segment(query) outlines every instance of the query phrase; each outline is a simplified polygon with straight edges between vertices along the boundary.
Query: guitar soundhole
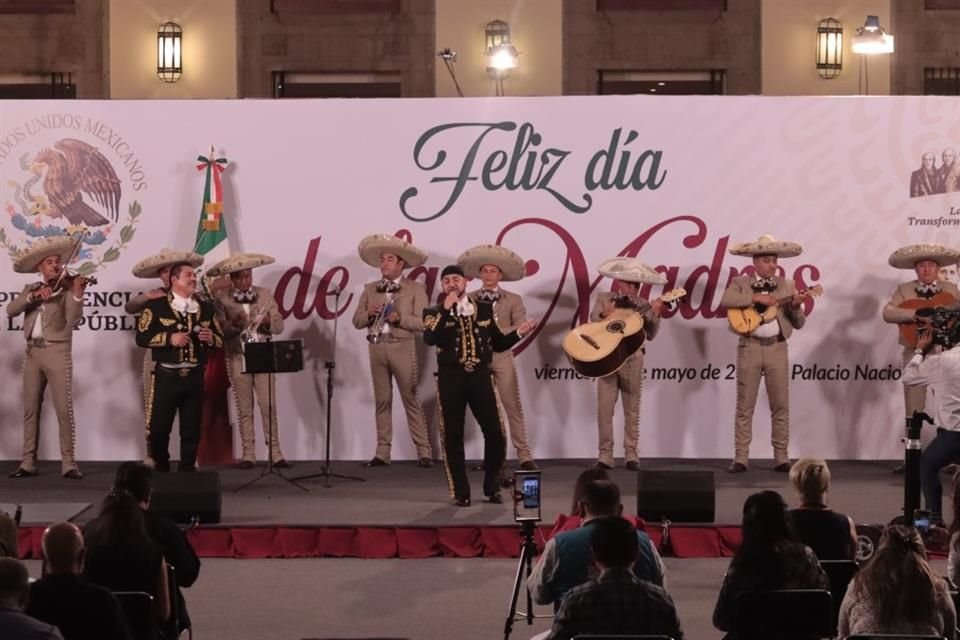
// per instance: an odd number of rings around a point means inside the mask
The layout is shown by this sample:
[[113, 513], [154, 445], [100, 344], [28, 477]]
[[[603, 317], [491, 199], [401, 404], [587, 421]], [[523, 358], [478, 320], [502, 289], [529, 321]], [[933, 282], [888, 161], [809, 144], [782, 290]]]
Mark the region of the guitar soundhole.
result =
[[611, 322], [607, 324], [606, 328], [608, 332], [615, 333], [623, 333], [625, 326], [625, 322], [618, 320]]

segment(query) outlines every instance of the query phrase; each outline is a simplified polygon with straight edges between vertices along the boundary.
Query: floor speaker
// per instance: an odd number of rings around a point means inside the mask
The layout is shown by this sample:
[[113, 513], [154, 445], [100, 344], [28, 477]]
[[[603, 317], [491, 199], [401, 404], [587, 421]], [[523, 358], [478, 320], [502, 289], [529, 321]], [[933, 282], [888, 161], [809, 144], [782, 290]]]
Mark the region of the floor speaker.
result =
[[178, 523], [188, 524], [195, 518], [202, 524], [219, 523], [221, 515], [221, 486], [218, 472], [207, 472], [186, 472], [156, 473], [153, 477], [153, 489], [150, 507], [151, 511], [169, 518]]
[[683, 522], [712, 523], [715, 518], [715, 489], [713, 472], [705, 471], [646, 471], [642, 470], [638, 472], [637, 498], [637, 515], [649, 522], [656, 522], [667, 519], [673, 522]]

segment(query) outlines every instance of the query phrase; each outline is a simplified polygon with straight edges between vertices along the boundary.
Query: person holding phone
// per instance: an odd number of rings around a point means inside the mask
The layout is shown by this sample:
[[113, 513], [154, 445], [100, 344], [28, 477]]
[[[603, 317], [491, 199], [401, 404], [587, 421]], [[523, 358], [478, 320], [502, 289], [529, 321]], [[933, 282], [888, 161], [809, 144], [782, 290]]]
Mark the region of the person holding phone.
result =
[[538, 324], [536, 320], [526, 320], [515, 329], [505, 334], [495, 321], [493, 303], [480, 301], [474, 302], [466, 294], [466, 280], [463, 269], [457, 265], [448, 265], [441, 273], [441, 283], [444, 296], [442, 303], [423, 310], [424, 343], [437, 347], [437, 376], [441, 439], [444, 450], [444, 462], [451, 496], [457, 506], [471, 506], [471, 492], [466, 470], [464, 447], [465, 410], [469, 406], [481, 428], [484, 438], [484, 494], [489, 502], [499, 504], [503, 502], [499, 489], [499, 475], [504, 462], [506, 443], [504, 427], [499, 414], [493, 378], [490, 367], [493, 353], [509, 349]]

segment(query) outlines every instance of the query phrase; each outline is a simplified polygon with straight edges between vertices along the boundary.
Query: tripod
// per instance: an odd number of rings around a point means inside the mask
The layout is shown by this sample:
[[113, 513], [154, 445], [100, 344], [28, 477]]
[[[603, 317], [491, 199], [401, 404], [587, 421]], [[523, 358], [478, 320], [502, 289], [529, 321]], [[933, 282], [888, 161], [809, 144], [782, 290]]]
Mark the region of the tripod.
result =
[[[245, 369], [244, 375], [252, 375], [265, 373], [272, 376], [274, 373], [296, 371], [302, 370], [302, 346], [299, 341], [280, 341], [276, 342], [254, 343], [246, 343], [243, 353]], [[274, 451], [273, 446], [274, 437], [273, 428], [275, 407], [273, 394], [274, 381], [271, 377], [268, 381], [268, 423], [265, 427], [268, 444], [268, 460], [260, 475], [236, 489], [238, 492], [254, 484], [268, 475], [274, 475], [306, 492], [310, 491], [294, 479], [286, 478], [273, 464]]]
[[[535, 618], [541, 617], [545, 618], [553, 616], [543, 615], [534, 615], [532, 596], [529, 590], [523, 584], [532, 572], [533, 560], [537, 553], [537, 549], [534, 537], [536, 520], [522, 520], [521, 525], [521, 534], [523, 538], [521, 545], [521, 553], [514, 582], [510, 604], [504, 627], [504, 640], [509, 640], [515, 620], [526, 619], [528, 625], [532, 625]], [[526, 611], [518, 612], [517, 607], [520, 590], [523, 585], [526, 593]]]
[[912, 525], [915, 512], [921, 505], [921, 491], [920, 468], [922, 452], [922, 446], [920, 438], [923, 423], [933, 424], [933, 420], [928, 414], [918, 411], [914, 411], [913, 415], [906, 419], [907, 435], [903, 440], [905, 449], [904, 470], [904, 496], [902, 520], [895, 518], [893, 523]]
[[[333, 328], [333, 347], [332, 360], [325, 362], [325, 368], [327, 372], [327, 388], [325, 455], [325, 460], [320, 473], [296, 477], [294, 480], [305, 480], [324, 477], [326, 488], [331, 488], [330, 477], [348, 480], [365, 481], [365, 478], [343, 474], [333, 473], [330, 460], [331, 442], [332, 409], [334, 390], [334, 373], [336, 366], [336, 355], [339, 314], [335, 314]], [[342, 291], [339, 287], [334, 293], [335, 297], [334, 309], [339, 309], [339, 301]]]

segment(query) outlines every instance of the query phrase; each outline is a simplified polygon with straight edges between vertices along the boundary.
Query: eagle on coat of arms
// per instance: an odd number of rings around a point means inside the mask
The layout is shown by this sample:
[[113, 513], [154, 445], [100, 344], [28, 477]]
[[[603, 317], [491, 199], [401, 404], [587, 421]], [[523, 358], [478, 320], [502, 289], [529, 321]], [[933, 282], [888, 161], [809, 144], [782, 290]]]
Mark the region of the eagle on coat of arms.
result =
[[[29, 164], [30, 170], [38, 177], [43, 176], [42, 186], [46, 203], [40, 210], [34, 209], [33, 214], [42, 213], [53, 218], [65, 218], [71, 225], [100, 226], [117, 221], [121, 196], [121, 183], [111, 165], [98, 149], [80, 140], [66, 138], [55, 143], [52, 148], [41, 149]], [[83, 200], [84, 194], [101, 206], [110, 218], [105, 217]], [[36, 201], [41, 201], [41, 197], [29, 196]]]

